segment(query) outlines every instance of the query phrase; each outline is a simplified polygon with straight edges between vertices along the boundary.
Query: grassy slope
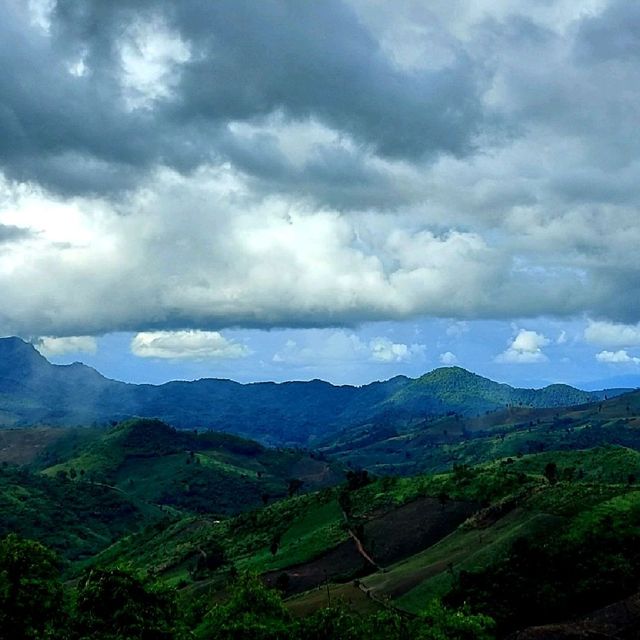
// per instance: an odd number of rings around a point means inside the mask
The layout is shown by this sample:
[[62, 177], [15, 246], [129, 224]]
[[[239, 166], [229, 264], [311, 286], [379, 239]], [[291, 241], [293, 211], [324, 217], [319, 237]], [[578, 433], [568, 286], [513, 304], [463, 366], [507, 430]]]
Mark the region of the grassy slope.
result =
[[[362, 585], [375, 598], [393, 600], [397, 606], [412, 612], [421, 611], [432, 598], [442, 596], [448, 591], [457, 572], [476, 570], [490, 565], [506, 555], [512, 543], [519, 537], [553, 535], [560, 531], [579, 540], [606, 514], [616, 526], [628, 526], [631, 521], [640, 522], [640, 489], [627, 485], [627, 475], [634, 472], [640, 460], [640, 453], [622, 447], [610, 446], [587, 451], [558, 452], [526, 456], [514, 462], [500, 461], [466, 471], [456, 479], [456, 474], [445, 474], [424, 478], [402, 478], [395, 481], [387, 494], [376, 493], [380, 485], [373, 485], [362, 491], [371, 493], [370, 504], [381, 504], [395, 494], [409, 497], [410, 493], [445, 491], [451, 496], [490, 499], [492, 506], [482, 511], [435, 544], [425, 550], [361, 579]], [[581, 468], [583, 472], [582, 480], [562, 481], [550, 486], [542, 475], [545, 465], [552, 460], [562, 469]], [[291, 601], [292, 610], [308, 611], [323, 600], [315, 591], [295, 596]], [[335, 591], [351, 598], [351, 590], [345, 586]]]
[[[56, 549], [68, 547], [67, 555], [84, 566], [121, 564], [135, 568], [190, 591], [217, 592], [223, 588], [232, 568], [265, 574], [313, 564], [321, 567], [325, 555], [350, 541], [339, 500], [341, 489], [335, 488], [289, 498], [231, 518], [172, 511], [172, 521], [144, 501], [158, 499], [159, 491], [190, 497], [201, 473], [237, 500], [237, 487], [247, 483], [281, 481], [284, 473], [300, 469], [301, 453], [264, 450], [258, 445], [232, 437], [179, 432], [145, 421], [121, 426], [89, 444], [76, 447], [73, 459], [49, 469], [44, 477], [5, 470], [0, 491], [0, 511], [15, 519], [6, 521], [9, 529], [19, 524]], [[484, 568], [505, 555], [514, 540], [522, 536], [540, 536], [559, 531], [578, 539], [606, 515], [616, 527], [640, 519], [640, 492], [633, 481], [640, 476], [640, 452], [620, 445], [583, 450], [566, 450], [514, 456], [473, 468], [458, 466], [453, 472], [397, 478], [386, 477], [349, 493], [349, 527], [375, 531], [371, 524], [393, 518], [406, 506], [420, 503], [444, 512], [453, 501], [483, 506], [477, 514], [427, 547], [361, 579], [375, 597], [388, 597], [409, 611], [420, 611], [432, 597], [446, 593], [456, 572]], [[620, 422], [620, 406], [629, 417], [622, 423], [631, 432], [636, 422], [634, 397], [576, 409], [560, 417], [564, 424], [558, 431], [612, 429]], [[57, 472], [82, 469], [86, 465], [85, 478], [98, 473], [114, 484], [115, 489], [97, 484], [59, 480]], [[200, 557], [212, 545], [221, 547], [226, 560], [222, 566], [194, 575]], [[315, 590], [291, 599], [292, 609], [308, 610], [324, 601]], [[544, 476], [545, 467], [552, 462], [556, 465], [560, 482], [551, 486]], [[314, 477], [322, 479], [326, 464], [305, 457], [303, 466], [312, 465]], [[363, 603], [353, 587], [334, 586], [335, 590]], [[374, 556], [380, 545], [366, 539]], [[493, 436], [497, 447], [510, 437]], [[95, 558], [88, 557], [118, 539]], [[503, 426], [491, 416], [492, 428]], [[558, 416], [549, 414], [547, 419], [558, 422]], [[131, 533], [146, 523], [144, 532]], [[489, 429], [485, 418], [482, 429]]]
[[335, 483], [341, 477], [334, 466], [299, 452], [288, 450], [269, 450], [256, 443], [225, 434], [178, 431], [156, 420], [135, 420], [123, 423], [73, 453], [72, 457], [44, 470], [45, 475], [54, 476], [61, 473], [74, 474], [77, 479], [92, 479], [112, 485], [139, 499], [191, 512], [227, 515], [261, 504], [263, 494], [270, 500], [286, 496], [289, 478], [297, 477], [304, 482], [303, 489], [317, 488]]
[[[582, 480], [562, 481], [554, 485], [542, 484], [514, 510], [487, 527], [460, 528], [454, 535], [431, 548], [420, 558], [415, 558], [392, 569], [389, 576], [371, 578], [371, 587], [380, 589], [383, 593], [394, 592], [400, 596], [396, 603], [411, 611], [419, 611], [430, 598], [443, 595], [450, 587], [454, 571], [483, 569], [504, 555], [513, 541], [518, 537], [543, 535], [562, 530], [568, 535], [583, 535], [604, 512], [618, 518], [640, 514], [640, 490], [627, 485], [627, 474], [640, 465], [640, 453], [620, 447], [605, 447], [587, 451], [558, 452], [528, 456], [507, 467], [515, 471], [524, 471], [529, 474], [541, 474], [546, 464], [553, 460], [561, 469], [580, 468], [585, 472]], [[424, 571], [424, 578], [406, 592], [403, 588], [403, 582], [409, 583], [412, 573]]]
[[[275, 579], [283, 572], [305, 573], [312, 566], [322, 588], [292, 595], [287, 604], [297, 614], [310, 612], [327, 603], [323, 566], [334, 583], [328, 586], [331, 599], [343, 598], [361, 612], [388, 600], [409, 612], [420, 612], [431, 599], [447, 593], [457, 572], [487, 568], [507, 554], [511, 544], [521, 536], [565, 535], [579, 540], [606, 516], [612, 527], [636, 526], [640, 519], [640, 488], [628, 484], [628, 477], [640, 468], [640, 453], [623, 447], [612, 446], [588, 450], [534, 454], [485, 464], [474, 468], [460, 467], [450, 473], [381, 479], [349, 493], [348, 522], [353, 531], [363, 526], [365, 547], [374, 555], [384, 547], [375, 538], [375, 523], [396, 522], [398, 514], [415, 505], [423, 505], [444, 518], [454, 504], [476, 505], [477, 513], [463, 522], [459, 520], [437, 539], [377, 571], [370, 567], [358, 586], [335, 565], [335, 549], [353, 545], [339, 504], [345, 504], [339, 486], [293, 497], [229, 518], [197, 514], [165, 513], [110, 488], [86, 482], [63, 481], [56, 477], [5, 470], [0, 479], [0, 512], [16, 518], [5, 525], [12, 529], [18, 521], [26, 533], [64, 551], [74, 562], [71, 575], [88, 566], [124, 565], [180, 588], [185, 602], [198, 598], [223, 598], [231, 570], [252, 571]], [[202, 556], [219, 547], [225, 556], [223, 564], [197, 571]], [[556, 463], [561, 478], [568, 477], [563, 470], [572, 469], [571, 479], [551, 485], [543, 475], [548, 462]], [[228, 458], [220, 464], [227, 475], [243, 473]], [[404, 532], [388, 526], [377, 529], [400, 537]], [[135, 459], [143, 464], [152, 458]], [[167, 454], [165, 462], [178, 454]]]
[[99, 435], [99, 430], [87, 428], [41, 427], [0, 429], [0, 463], [21, 466], [27, 466], [35, 469], [50, 466], [62, 458], [69, 458], [79, 446], [84, 446]]
[[511, 512], [486, 529], [461, 528], [429, 549], [389, 568], [385, 572], [372, 575], [363, 580], [364, 585], [378, 594], [394, 598], [398, 606], [413, 612], [423, 610], [431, 599], [444, 595], [452, 585], [453, 571], [477, 569], [486, 566], [506, 554], [511, 543], [519, 536], [530, 535], [545, 531], [556, 524], [556, 519], [546, 514], [532, 513], [517, 510]]
[[162, 521], [166, 516], [160, 509], [125, 495], [121, 492], [101, 485], [86, 483], [76, 483], [35, 475], [27, 471], [7, 468], [0, 470], [0, 537], [12, 532], [40, 541], [57, 551], [67, 560], [76, 561], [93, 556], [122, 536], [149, 524]]
[[[151, 527], [142, 533], [124, 538], [95, 558], [95, 564], [102, 566], [117, 563], [174, 581], [190, 581], [189, 571], [193, 569], [200, 549], [213, 539], [224, 548], [227, 564], [222, 573], [226, 572], [231, 564], [242, 570], [249, 570], [261, 573], [309, 559], [347, 538], [348, 534], [341, 526], [342, 516], [336, 501], [336, 491], [329, 489], [317, 494], [307, 494], [279, 501], [262, 509], [241, 514], [233, 519], [219, 520], [211, 517], [193, 516], [179, 519], [165, 527]], [[278, 552], [274, 555], [270, 550], [271, 541], [276, 537], [280, 540]]]
[[536, 409], [525, 407], [514, 407], [473, 417], [454, 415], [424, 421], [420, 426], [397, 430], [390, 434], [388, 427], [373, 424], [349, 432], [333, 443], [324, 448], [324, 452], [357, 467], [364, 467], [381, 474], [405, 475], [448, 470], [456, 463], [476, 465], [493, 459], [552, 450], [584, 449], [612, 443], [640, 449], [640, 392], [634, 392], [605, 401], [566, 409]]
[[[335, 488], [279, 501], [265, 508], [242, 514], [232, 519], [215, 522], [210, 518], [193, 517], [181, 520], [164, 529], [153, 529], [120, 541], [96, 558], [95, 562], [100, 565], [118, 563], [141, 569], [174, 582], [192, 583], [189, 573], [197, 559], [198, 549], [214, 538], [224, 549], [228, 564], [218, 577], [222, 581], [231, 564], [238, 569], [263, 573], [281, 570], [315, 560], [350, 539], [337, 499], [341, 489]], [[458, 474], [446, 474], [408, 478], [384, 478], [350, 493], [350, 521], [353, 526], [392, 514], [401, 507], [429, 496], [437, 498], [446, 492], [448, 501], [457, 500], [477, 502], [499, 500], [528, 486], [539, 484], [541, 480], [521, 480], [516, 474], [491, 467], [480, 471], [472, 478]], [[274, 555], [269, 547], [274, 539], [278, 539], [278, 550]]]

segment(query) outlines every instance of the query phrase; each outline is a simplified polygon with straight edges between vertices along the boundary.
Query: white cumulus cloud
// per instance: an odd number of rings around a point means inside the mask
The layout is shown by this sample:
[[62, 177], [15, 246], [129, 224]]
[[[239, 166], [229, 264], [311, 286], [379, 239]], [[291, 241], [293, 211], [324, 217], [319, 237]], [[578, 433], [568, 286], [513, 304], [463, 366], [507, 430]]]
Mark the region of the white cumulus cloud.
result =
[[411, 360], [414, 356], [423, 354], [425, 349], [425, 345], [415, 344], [408, 345], [403, 343], [395, 343], [387, 338], [381, 337], [376, 337], [370, 341], [368, 346], [370, 353], [371, 360], [384, 363], [399, 362], [405, 362]]
[[590, 321], [584, 333], [586, 341], [590, 343], [610, 347], [627, 347], [640, 345], [640, 324], [629, 324], [615, 323], [604, 321]]
[[624, 350], [612, 351], [604, 350], [596, 354], [596, 360], [603, 363], [614, 364], [640, 364], [640, 358], [629, 355], [628, 351]]
[[538, 363], [548, 360], [547, 356], [543, 353], [542, 348], [550, 344], [550, 340], [544, 335], [531, 330], [520, 329], [518, 333], [513, 340], [507, 349], [496, 357], [496, 361], [504, 363]]
[[97, 343], [95, 338], [90, 336], [72, 336], [68, 337], [41, 337], [34, 341], [34, 345], [42, 355], [49, 357], [63, 355], [70, 353], [87, 353], [94, 354], [97, 350]]
[[346, 362], [357, 362], [394, 363], [407, 362], [422, 356], [426, 350], [426, 346], [422, 344], [414, 344], [396, 343], [386, 337], [378, 336], [368, 341], [362, 339], [353, 333], [342, 330], [336, 330], [326, 336], [321, 332], [315, 332], [310, 335], [305, 344], [299, 344], [293, 340], [288, 340], [285, 344], [273, 357], [273, 362], [300, 365], [307, 365], [319, 363]]
[[248, 356], [251, 352], [247, 346], [228, 339], [215, 331], [187, 330], [189, 331], [172, 331], [142, 332], [135, 335], [131, 342], [131, 351], [138, 357], [173, 359], [236, 359]]
[[441, 353], [439, 357], [440, 362], [445, 365], [451, 365], [456, 364], [458, 360], [456, 355], [450, 351], [446, 351], [448, 352]]

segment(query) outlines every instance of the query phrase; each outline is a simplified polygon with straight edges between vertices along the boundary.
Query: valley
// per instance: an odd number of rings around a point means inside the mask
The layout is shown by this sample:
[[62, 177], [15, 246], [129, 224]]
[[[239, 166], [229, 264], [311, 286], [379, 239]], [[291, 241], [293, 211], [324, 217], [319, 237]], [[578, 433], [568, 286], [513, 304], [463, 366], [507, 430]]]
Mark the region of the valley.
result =
[[[248, 430], [247, 426], [220, 431], [202, 426], [178, 428], [153, 415], [87, 425], [33, 423], [0, 428], [0, 537], [8, 544], [43, 544], [57, 556], [61, 592], [72, 594], [97, 575], [109, 580], [142, 581], [138, 589], [164, 589], [175, 608], [167, 620], [172, 637], [250, 637], [306, 637], [330, 615], [346, 626], [330, 637], [394, 638], [393, 633], [419, 638], [570, 638], [578, 623], [586, 635], [599, 633], [609, 616], [598, 611], [626, 601], [633, 610], [640, 574], [640, 392], [616, 390], [588, 394], [565, 388], [526, 392], [487, 381], [461, 369], [439, 369], [415, 381], [397, 380], [362, 389], [297, 382], [322, 405], [326, 429], [315, 428], [314, 446], [273, 446], [229, 432]], [[4, 416], [19, 405], [15, 389], [34, 390], [33, 365], [2, 373]], [[342, 421], [350, 410], [353, 422], [338, 426], [332, 393], [363, 394], [355, 405], [338, 407]], [[626, 619], [608, 637], [633, 638], [640, 625], [640, 615], [629, 613]], [[298, 398], [290, 406], [279, 395], [279, 413], [294, 422]], [[557, 403], [568, 398], [578, 402], [564, 407]], [[385, 384], [397, 387], [393, 393], [381, 392]], [[39, 367], [52, 367], [30, 354]], [[23, 358], [29, 347], [17, 346]], [[222, 402], [213, 392], [211, 405]]]

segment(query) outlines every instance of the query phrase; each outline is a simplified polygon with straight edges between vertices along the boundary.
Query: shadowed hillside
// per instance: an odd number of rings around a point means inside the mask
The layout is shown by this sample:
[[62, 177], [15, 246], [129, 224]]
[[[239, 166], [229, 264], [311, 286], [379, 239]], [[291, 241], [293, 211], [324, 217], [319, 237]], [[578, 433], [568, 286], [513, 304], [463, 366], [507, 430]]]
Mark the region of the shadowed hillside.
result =
[[325, 454], [355, 467], [363, 467], [380, 474], [398, 474], [407, 475], [422, 472], [445, 471], [457, 464], [476, 464], [502, 457], [515, 457], [537, 452], [582, 449], [609, 444], [640, 448], [640, 391], [632, 391], [605, 400], [564, 408], [536, 408], [519, 405], [471, 416], [453, 412], [448, 415], [425, 419], [413, 424], [400, 423], [385, 417], [366, 424], [346, 429], [317, 447]]
[[[324, 381], [240, 384], [229, 380], [205, 379], [189, 382], [172, 382], [158, 386], [127, 384], [106, 379], [94, 370], [79, 363], [66, 366], [52, 365], [30, 345], [16, 338], [0, 339], [0, 426], [44, 425], [65, 426], [103, 424], [139, 416], [159, 418], [179, 428], [203, 428], [229, 432], [275, 445], [290, 444], [311, 446], [346, 427], [384, 420], [404, 425], [453, 412], [469, 416], [514, 405], [533, 407], [562, 407], [602, 399], [606, 392], [585, 392], [563, 385], [554, 385], [538, 390], [514, 388], [488, 380], [457, 367], [439, 369], [414, 380], [402, 376], [360, 387], [334, 386]], [[621, 392], [612, 389], [609, 395]]]
[[[225, 599], [229, 576], [242, 571], [256, 572], [286, 598], [286, 607], [296, 616], [307, 616], [340, 600], [351, 609], [365, 613], [389, 609], [410, 617], [423, 615], [435, 597], [456, 608], [469, 601], [474, 612], [488, 613], [497, 621], [499, 638], [532, 624], [562, 623], [565, 630], [583, 628], [564, 623], [568, 618], [581, 616], [634, 594], [639, 573], [635, 563], [639, 540], [637, 526], [640, 493], [629, 477], [640, 477], [640, 454], [617, 446], [563, 453], [527, 455], [516, 461], [506, 459], [476, 467], [459, 467], [447, 474], [373, 480], [365, 475], [352, 475], [344, 486], [288, 499], [219, 523], [196, 516], [154, 527], [117, 543], [96, 557], [92, 565], [105, 568], [121, 562], [150, 572], [159, 579], [180, 587], [184, 601]], [[202, 563], [200, 549], [216, 555], [208, 568]], [[624, 622], [637, 624], [638, 616], [628, 612]], [[532, 630], [518, 637], [536, 637]], [[600, 622], [606, 622], [606, 614], [598, 614]]]
[[[130, 496], [153, 504], [162, 505], [183, 511], [221, 515], [238, 512], [285, 496], [292, 491], [316, 489], [335, 484], [343, 477], [339, 467], [299, 451], [268, 449], [256, 442], [223, 433], [177, 430], [156, 419], [132, 419], [106, 431], [98, 432], [87, 442], [76, 443], [71, 449], [54, 445], [47, 454], [35, 460], [35, 464], [54, 461], [59, 456], [61, 460], [43, 470], [45, 476], [73, 478], [77, 482], [101, 483], [112, 486]], [[30, 429], [25, 429], [18, 432], [28, 436]]]

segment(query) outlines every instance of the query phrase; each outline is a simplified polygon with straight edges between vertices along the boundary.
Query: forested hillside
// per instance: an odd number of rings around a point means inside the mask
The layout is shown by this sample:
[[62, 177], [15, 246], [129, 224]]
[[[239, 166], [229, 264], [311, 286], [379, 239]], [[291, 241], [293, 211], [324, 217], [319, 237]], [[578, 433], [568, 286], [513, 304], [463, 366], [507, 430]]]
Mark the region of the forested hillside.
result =
[[622, 391], [585, 392], [563, 385], [553, 385], [539, 390], [515, 388], [483, 378], [458, 367], [438, 369], [417, 379], [398, 377], [360, 387], [332, 385], [323, 381], [241, 384], [229, 380], [205, 379], [189, 382], [172, 382], [159, 386], [126, 384], [107, 379], [94, 370], [79, 363], [66, 366], [52, 365], [30, 345], [16, 338], [0, 339], [0, 424], [4, 426], [46, 425], [69, 426], [98, 424], [103, 425], [137, 416], [159, 418], [178, 428], [212, 429], [236, 434], [268, 444], [311, 446], [346, 428], [374, 421], [392, 420], [397, 424], [412, 424], [425, 418], [454, 412], [469, 416], [514, 405], [533, 407], [562, 407], [598, 400]]
[[[72, 638], [278, 638], [486, 640], [518, 632], [518, 638], [595, 637], [605, 629], [614, 638], [634, 638], [640, 624], [637, 608], [640, 493], [636, 485], [640, 472], [640, 454], [621, 447], [527, 455], [515, 460], [507, 458], [475, 467], [460, 465], [447, 474], [375, 478], [364, 472], [348, 472], [344, 484], [315, 493], [289, 497], [229, 519], [171, 511], [92, 556], [68, 555], [62, 574], [54, 556], [39, 544], [11, 535], [0, 542], [0, 576], [9, 575], [16, 562], [21, 562], [21, 574], [30, 586], [16, 586], [24, 608], [3, 609], [3, 624], [28, 625]], [[46, 540], [46, 530], [33, 528], [29, 534], [61, 550], [56, 541], [75, 534], [71, 521], [58, 529], [57, 538]], [[68, 491], [96, 492], [97, 486], [77, 478], [66, 481]], [[36, 619], [28, 608], [41, 592], [50, 594]], [[69, 504], [78, 498], [59, 496], [56, 500]]]

